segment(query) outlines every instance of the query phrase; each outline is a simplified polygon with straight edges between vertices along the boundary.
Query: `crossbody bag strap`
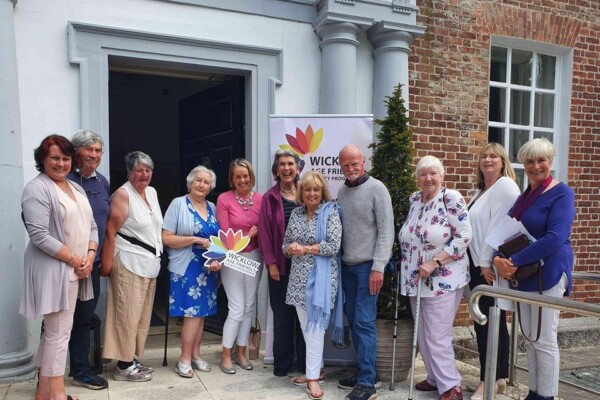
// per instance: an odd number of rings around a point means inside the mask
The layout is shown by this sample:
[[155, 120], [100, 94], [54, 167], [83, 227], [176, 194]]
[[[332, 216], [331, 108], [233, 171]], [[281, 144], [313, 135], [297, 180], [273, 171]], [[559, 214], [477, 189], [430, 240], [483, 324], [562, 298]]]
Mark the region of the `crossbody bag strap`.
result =
[[[517, 302], [518, 317], [520, 328], [524, 338], [528, 341], [533, 343], [538, 341], [540, 336], [541, 331], [542, 311], [542, 307], [538, 305], [538, 315], [537, 334], [535, 340], [532, 340], [525, 335], [522, 324], [521, 317], [520, 303]], [[543, 294], [542, 291], [542, 275], [541, 277], [542, 270], [540, 266], [538, 273], [539, 295]]]

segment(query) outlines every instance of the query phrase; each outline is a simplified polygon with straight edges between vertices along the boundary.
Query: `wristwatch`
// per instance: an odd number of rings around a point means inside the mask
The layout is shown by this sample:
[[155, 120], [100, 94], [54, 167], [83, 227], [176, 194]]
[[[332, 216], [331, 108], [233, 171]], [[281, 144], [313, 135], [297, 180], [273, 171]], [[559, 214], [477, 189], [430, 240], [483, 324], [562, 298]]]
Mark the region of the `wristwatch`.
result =
[[435, 256], [432, 258], [432, 262], [433, 260], [437, 265], [439, 267], [443, 266], [442, 265], [442, 264], [440, 260], [437, 256]]

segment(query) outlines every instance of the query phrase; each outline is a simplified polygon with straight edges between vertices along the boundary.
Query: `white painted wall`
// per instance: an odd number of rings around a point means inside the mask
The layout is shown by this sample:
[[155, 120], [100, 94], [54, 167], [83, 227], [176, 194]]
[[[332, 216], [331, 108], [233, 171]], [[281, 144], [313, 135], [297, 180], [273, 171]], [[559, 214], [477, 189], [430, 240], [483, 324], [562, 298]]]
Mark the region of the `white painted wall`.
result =
[[[306, 114], [319, 113], [320, 64], [321, 56], [318, 37], [309, 24], [153, 0], [22, 0], [17, 3], [14, 12], [23, 142], [24, 182], [28, 181], [36, 175], [33, 159], [33, 150], [49, 133], [58, 133], [69, 137], [76, 131], [85, 127], [80, 126], [79, 67], [69, 64], [67, 26], [69, 21], [170, 35], [283, 49], [283, 85], [277, 88], [275, 112], [281, 114]], [[363, 33], [359, 38], [358, 60], [357, 113], [372, 113], [372, 97], [373, 63], [370, 45]], [[39, 340], [39, 321], [30, 322], [30, 349], [36, 350]], [[102, 170], [109, 170], [106, 158]]]

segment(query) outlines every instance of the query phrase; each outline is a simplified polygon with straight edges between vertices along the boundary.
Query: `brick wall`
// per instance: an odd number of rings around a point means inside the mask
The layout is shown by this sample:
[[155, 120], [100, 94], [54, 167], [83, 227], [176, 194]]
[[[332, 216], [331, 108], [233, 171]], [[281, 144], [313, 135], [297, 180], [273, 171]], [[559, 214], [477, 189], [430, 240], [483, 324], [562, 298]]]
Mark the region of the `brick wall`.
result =
[[[600, 0], [416, 0], [420, 9], [419, 23], [427, 27], [425, 35], [414, 42], [410, 59], [410, 86], [409, 90], [412, 123], [418, 158], [430, 154], [440, 157], [447, 171], [445, 178], [446, 186], [460, 190], [468, 199], [474, 190], [478, 151], [487, 141], [489, 65], [491, 37], [496, 35], [526, 39], [573, 48], [573, 75], [571, 99], [568, 165], [568, 184], [575, 190], [577, 215], [571, 236], [576, 257], [575, 271], [599, 271], [600, 254]], [[578, 301], [600, 303], [600, 285], [576, 281], [572, 298]], [[472, 323], [464, 304], [457, 317], [457, 324]]]

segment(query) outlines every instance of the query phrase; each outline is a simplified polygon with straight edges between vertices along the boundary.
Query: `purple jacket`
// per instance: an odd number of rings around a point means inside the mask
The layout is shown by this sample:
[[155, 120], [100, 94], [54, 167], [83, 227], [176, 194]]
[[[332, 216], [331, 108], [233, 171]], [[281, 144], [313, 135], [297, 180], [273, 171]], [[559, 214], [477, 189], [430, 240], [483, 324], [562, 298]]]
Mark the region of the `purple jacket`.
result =
[[262, 204], [259, 219], [259, 227], [258, 232], [259, 246], [263, 257], [263, 261], [267, 270], [269, 264], [277, 263], [279, 270], [281, 276], [287, 275], [286, 270], [286, 258], [282, 251], [282, 247], [285, 230], [285, 222], [283, 210], [283, 205], [280, 194], [280, 187], [278, 182], [263, 195]]

